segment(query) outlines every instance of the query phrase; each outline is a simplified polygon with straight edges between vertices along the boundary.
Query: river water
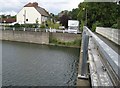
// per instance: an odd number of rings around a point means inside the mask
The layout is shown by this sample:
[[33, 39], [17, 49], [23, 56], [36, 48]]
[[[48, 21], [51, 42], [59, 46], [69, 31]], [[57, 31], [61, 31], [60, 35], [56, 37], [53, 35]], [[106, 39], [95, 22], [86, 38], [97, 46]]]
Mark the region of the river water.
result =
[[23, 43], [15, 42], [3, 41], [2, 44], [2, 85], [5, 86], [45, 86], [74, 86], [76, 85], [77, 73], [77, 68], [79, 57], [79, 49], [77, 48], [68, 48], [55, 46], [39, 45], [35, 44]]

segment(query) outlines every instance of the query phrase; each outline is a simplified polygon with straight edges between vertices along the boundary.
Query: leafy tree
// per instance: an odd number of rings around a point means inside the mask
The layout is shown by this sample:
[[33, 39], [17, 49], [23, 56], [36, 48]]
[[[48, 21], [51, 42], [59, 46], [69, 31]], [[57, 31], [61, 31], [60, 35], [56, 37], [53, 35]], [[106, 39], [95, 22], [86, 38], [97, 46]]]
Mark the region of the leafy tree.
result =
[[117, 28], [120, 29], [120, 5], [116, 5], [118, 4], [115, 2], [82, 2], [84, 3], [80, 3], [78, 6], [78, 8], [72, 9], [74, 10], [67, 12], [69, 11], [63, 11], [60, 13], [68, 12], [68, 14], [61, 15], [63, 16], [60, 18], [60, 22], [66, 27], [67, 27], [67, 23], [68, 19], [77, 20], [79, 20], [80, 24], [80, 28], [84, 27], [82, 26], [86, 24], [86, 16], [87, 18], [87, 25], [90, 29], [95, 30], [96, 26], [111, 27]]
[[[89, 2], [82, 2], [84, 3], [80, 3], [79, 6], [79, 11], [78, 16], [77, 14], [79, 20], [81, 21], [82, 19], [85, 23], [86, 18], [85, 20], [85, 15], [87, 11], [87, 26], [90, 28], [95, 27], [96, 24], [96, 27], [99, 23], [99, 26], [108, 27], [112, 27], [113, 24], [120, 23], [116, 20], [120, 17], [120, 14], [118, 14], [120, 11], [120, 6], [113, 2], [105, 2], [107, 3], [103, 2], [105, 3], [101, 2], [91, 2], [93, 3]], [[85, 8], [85, 10], [82, 9]]]
[[77, 20], [78, 19], [77, 16], [79, 12], [79, 9], [77, 8], [75, 9], [71, 9], [73, 10], [69, 12], [70, 19]]
[[68, 28], [68, 20], [70, 19], [68, 15], [69, 14], [65, 14], [63, 15], [59, 18], [60, 22], [60, 25], [61, 23], [64, 27], [65, 25], [65, 28]]

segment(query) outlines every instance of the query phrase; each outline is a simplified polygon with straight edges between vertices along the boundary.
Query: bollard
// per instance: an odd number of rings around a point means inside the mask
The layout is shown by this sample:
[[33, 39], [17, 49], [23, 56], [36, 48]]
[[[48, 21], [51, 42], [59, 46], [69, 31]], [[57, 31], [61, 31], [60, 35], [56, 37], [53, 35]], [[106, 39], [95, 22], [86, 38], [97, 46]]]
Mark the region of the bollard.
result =
[[35, 27], [35, 31], [36, 33], [36, 29]]
[[89, 40], [89, 36], [85, 34], [83, 37], [83, 49], [82, 62], [81, 69], [81, 73], [79, 77], [80, 78], [82, 78], [87, 79], [88, 77], [87, 65], [88, 67], [87, 63], [88, 53], [88, 46]]
[[24, 30], [25, 32], [25, 27]]
[[13, 28], [13, 32], [15, 29], [16, 28]]
[[64, 29], [63, 32], [64, 33], [65, 33]]
[[47, 32], [47, 29], [45, 29], [45, 32]]
[[5, 31], [5, 26], [4, 29]]

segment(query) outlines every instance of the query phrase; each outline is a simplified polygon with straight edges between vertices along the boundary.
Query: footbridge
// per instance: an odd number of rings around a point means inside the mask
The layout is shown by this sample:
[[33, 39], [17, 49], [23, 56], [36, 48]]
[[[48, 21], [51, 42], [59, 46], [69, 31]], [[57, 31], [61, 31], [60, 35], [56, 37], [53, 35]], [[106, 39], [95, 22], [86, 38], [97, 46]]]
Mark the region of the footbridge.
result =
[[79, 66], [78, 79], [77, 84], [79, 87], [79, 80], [82, 79], [86, 79], [90, 78], [91, 86], [94, 87], [98, 86], [99, 87], [104, 86], [108, 86], [112, 87], [116, 86], [120, 86], [120, 73], [119, 75], [120, 69], [120, 63], [119, 65], [120, 60], [120, 56], [119, 52], [120, 42], [119, 36], [120, 30], [107, 28], [97, 27], [96, 29], [96, 33], [93, 33], [90, 29], [85, 26], [84, 25], [84, 30], [82, 35], [82, 39], [81, 52], [80, 51], [81, 55], [80, 61], [81, 65]]

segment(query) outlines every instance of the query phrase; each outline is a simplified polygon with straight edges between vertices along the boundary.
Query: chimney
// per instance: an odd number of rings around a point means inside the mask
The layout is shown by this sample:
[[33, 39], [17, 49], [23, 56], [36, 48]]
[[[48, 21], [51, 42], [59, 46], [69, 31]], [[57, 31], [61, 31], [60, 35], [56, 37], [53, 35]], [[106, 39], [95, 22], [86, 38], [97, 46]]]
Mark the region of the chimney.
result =
[[38, 7], [38, 3], [36, 2], [32, 2], [34, 3], [29, 3], [24, 6], [25, 7]]
[[38, 3], [37, 2], [33, 2], [33, 7], [38, 7]]

